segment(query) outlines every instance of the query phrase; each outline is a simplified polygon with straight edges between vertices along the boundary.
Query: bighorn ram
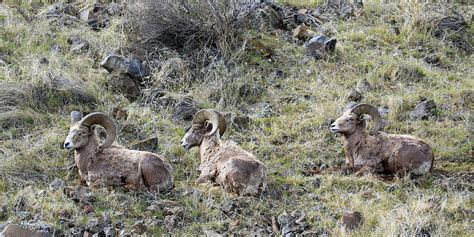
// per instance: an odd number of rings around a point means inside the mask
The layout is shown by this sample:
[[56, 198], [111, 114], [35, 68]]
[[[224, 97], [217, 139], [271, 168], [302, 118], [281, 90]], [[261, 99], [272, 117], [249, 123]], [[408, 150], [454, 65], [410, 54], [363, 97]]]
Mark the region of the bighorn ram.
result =
[[[103, 113], [91, 113], [84, 117], [76, 110], [71, 113], [71, 125], [69, 133], [64, 143], [64, 149], [75, 149], [75, 162], [79, 170], [81, 181], [85, 181], [90, 187], [124, 186], [129, 189], [140, 189], [147, 186], [151, 191], [157, 192], [167, 190], [173, 188], [173, 171], [171, 166], [162, 156], [148, 152], [127, 149], [121, 146], [116, 145], [112, 145], [116, 136], [116, 128], [111, 118]], [[99, 144], [99, 139], [95, 132], [95, 125], [102, 125], [106, 130], [106, 139], [103, 144]]]
[[265, 165], [261, 162], [252, 154], [237, 146], [235, 142], [231, 141], [223, 141], [221, 138], [226, 129], [226, 122], [223, 116], [218, 112], [214, 110], [207, 109], [198, 111], [194, 117], [192, 122], [192, 126], [187, 130], [185, 135], [181, 141], [181, 145], [188, 150], [193, 147], [199, 146], [201, 162], [199, 169], [201, 173], [196, 183], [204, 183], [210, 181], [216, 183], [222, 187], [228, 192], [244, 195], [249, 194], [257, 194], [265, 190], [267, 183], [267, 173]]
[[[377, 108], [371, 105], [365, 104], [361, 104], [347, 111], [331, 125], [330, 130], [334, 133], [341, 133], [344, 137], [344, 147], [346, 155], [346, 164], [353, 168], [362, 172], [371, 172], [395, 174], [406, 172], [410, 172], [420, 175], [429, 172], [433, 166], [434, 158], [431, 148], [428, 144], [413, 136], [388, 134], [384, 132], [379, 132], [382, 126], [382, 120]], [[367, 114], [371, 116], [375, 123], [373, 130], [368, 135], [363, 114]]]

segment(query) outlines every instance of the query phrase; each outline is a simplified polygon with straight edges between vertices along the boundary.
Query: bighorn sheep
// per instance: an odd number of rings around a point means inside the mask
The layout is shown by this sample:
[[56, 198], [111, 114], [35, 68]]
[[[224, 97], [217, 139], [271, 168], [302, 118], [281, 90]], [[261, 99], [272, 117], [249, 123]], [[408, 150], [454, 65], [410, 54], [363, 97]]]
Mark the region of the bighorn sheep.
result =
[[[172, 167], [162, 156], [144, 151], [130, 150], [118, 145], [112, 145], [116, 136], [116, 128], [111, 118], [105, 114], [96, 112], [83, 117], [81, 113], [74, 110], [71, 114], [71, 125], [69, 133], [64, 143], [64, 149], [75, 149], [75, 162], [79, 170], [81, 181], [85, 181], [89, 187], [99, 187], [124, 186], [129, 189], [140, 189], [147, 186], [151, 191], [157, 192], [171, 189], [173, 185]], [[106, 131], [106, 138], [103, 144], [99, 144], [99, 139], [95, 132], [95, 125], [100, 125], [104, 127]]]
[[[433, 165], [434, 157], [430, 146], [423, 141], [413, 136], [388, 134], [384, 132], [379, 131], [382, 127], [382, 121], [381, 116], [377, 108], [371, 105], [365, 104], [360, 104], [347, 111], [331, 125], [330, 130], [334, 133], [341, 133], [344, 137], [344, 147], [346, 155], [346, 164], [360, 172], [370, 172], [394, 174], [400, 174], [404, 172], [411, 172], [418, 175], [424, 174], [430, 171]], [[363, 114], [367, 114], [371, 116], [375, 123], [373, 130], [368, 134]]]
[[181, 145], [188, 150], [193, 147], [199, 146], [201, 162], [199, 169], [201, 173], [196, 182], [198, 184], [210, 181], [216, 183], [222, 187], [228, 192], [244, 195], [249, 194], [254, 195], [263, 192], [267, 185], [267, 171], [265, 165], [261, 162], [252, 154], [237, 146], [235, 142], [231, 141], [223, 141], [221, 138], [226, 129], [226, 122], [222, 114], [214, 110], [208, 109], [198, 111], [193, 118], [192, 125], [188, 130], [181, 141]]

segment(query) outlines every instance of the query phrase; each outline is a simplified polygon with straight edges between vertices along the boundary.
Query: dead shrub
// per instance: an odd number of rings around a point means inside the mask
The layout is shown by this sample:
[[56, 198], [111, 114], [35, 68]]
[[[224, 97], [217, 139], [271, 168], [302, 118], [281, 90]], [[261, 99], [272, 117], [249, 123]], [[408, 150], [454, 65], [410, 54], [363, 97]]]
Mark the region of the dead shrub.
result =
[[129, 8], [126, 18], [128, 33], [129, 46], [128, 50], [146, 60], [156, 59], [159, 55], [159, 49], [168, 48], [176, 51], [183, 55], [190, 57], [197, 66], [203, 66], [219, 58], [230, 57], [243, 41], [243, 32], [251, 26], [254, 18], [253, 11], [260, 6], [260, 1], [240, 0], [210, 0], [206, 1], [184, 0], [179, 1], [167, 0], [141, 0]]
[[415, 24], [416, 27], [423, 31], [427, 31], [437, 38], [451, 43], [455, 47], [469, 54], [473, 51], [472, 41], [473, 36], [471, 31], [469, 31], [469, 24], [465, 20], [462, 14], [452, 9], [446, 9], [445, 7], [436, 5], [432, 6], [428, 7], [426, 5], [423, 10], [423, 14]]

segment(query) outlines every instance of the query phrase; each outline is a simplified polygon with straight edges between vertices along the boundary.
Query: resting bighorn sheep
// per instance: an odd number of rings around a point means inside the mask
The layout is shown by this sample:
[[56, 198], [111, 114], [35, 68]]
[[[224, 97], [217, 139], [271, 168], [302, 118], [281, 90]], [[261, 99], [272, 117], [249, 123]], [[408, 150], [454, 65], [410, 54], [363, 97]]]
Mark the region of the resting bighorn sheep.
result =
[[[124, 186], [129, 189], [140, 189], [147, 186], [151, 191], [157, 192], [171, 189], [173, 185], [172, 167], [163, 157], [153, 153], [142, 151], [130, 150], [118, 145], [112, 145], [116, 136], [116, 128], [111, 118], [105, 114], [96, 112], [83, 117], [81, 113], [74, 110], [71, 114], [71, 125], [69, 133], [64, 143], [64, 149], [75, 149], [75, 162], [79, 170], [81, 181], [85, 181], [90, 187], [99, 187]], [[101, 145], [98, 137], [95, 132], [95, 125], [100, 125], [104, 127], [106, 131], [106, 140]]]
[[201, 173], [199, 177], [196, 181], [197, 184], [209, 181], [216, 183], [221, 186], [228, 192], [244, 195], [248, 194], [255, 195], [265, 190], [267, 183], [267, 173], [265, 165], [261, 162], [252, 154], [237, 146], [235, 142], [231, 141], [223, 141], [221, 138], [226, 129], [226, 122], [223, 116], [218, 112], [214, 110], [207, 109], [198, 111], [194, 117], [192, 122], [192, 126], [187, 130], [185, 135], [181, 141], [181, 145], [188, 150], [193, 147], [199, 146], [201, 162], [199, 169]]
[[[406, 135], [395, 135], [379, 131], [382, 127], [382, 121], [381, 116], [377, 108], [371, 105], [365, 104], [361, 104], [347, 111], [331, 125], [330, 130], [334, 133], [341, 133], [344, 137], [344, 147], [346, 155], [346, 164], [353, 168], [362, 172], [372, 172], [394, 174], [406, 172], [411, 172], [418, 175], [424, 174], [430, 171], [433, 165], [434, 157], [430, 146], [423, 141], [415, 137]], [[373, 130], [368, 134], [363, 114], [367, 114], [371, 116], [375, 123]]]

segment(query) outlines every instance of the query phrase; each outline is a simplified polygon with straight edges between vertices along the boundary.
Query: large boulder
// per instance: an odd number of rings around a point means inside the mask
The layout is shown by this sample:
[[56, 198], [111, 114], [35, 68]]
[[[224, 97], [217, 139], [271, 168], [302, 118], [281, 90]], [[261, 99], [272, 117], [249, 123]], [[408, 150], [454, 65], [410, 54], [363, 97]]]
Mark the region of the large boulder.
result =
[[111, 54], [106, 57], [101, 63], [101, 66], [106, 69], [110, 73], [120, 73], [125, 74], [131, 78], [140, 80], [144, 78], [147, 74], [145, 67], [137, 60], [133, 59], [129, 59], [122, 56]]
[[54, 235], [51, 233], [46, 231], [38, 230], [34, 230], [15, 224], [9, 224], [3, 231], [0, 235], [0, 236], [5, 237], [51, 237]]

